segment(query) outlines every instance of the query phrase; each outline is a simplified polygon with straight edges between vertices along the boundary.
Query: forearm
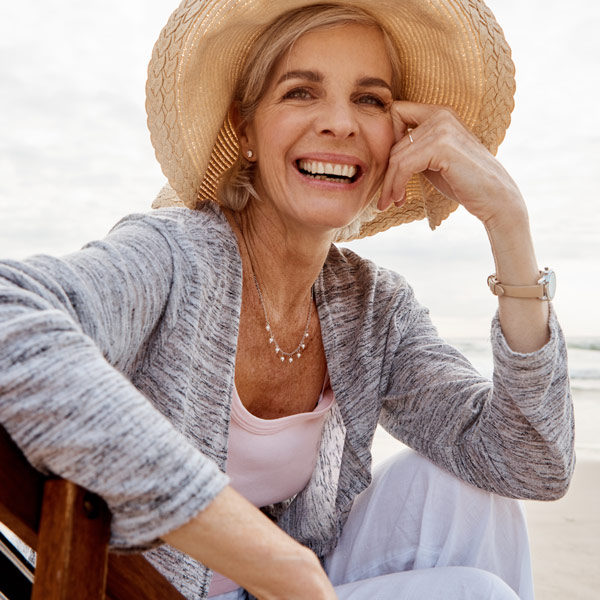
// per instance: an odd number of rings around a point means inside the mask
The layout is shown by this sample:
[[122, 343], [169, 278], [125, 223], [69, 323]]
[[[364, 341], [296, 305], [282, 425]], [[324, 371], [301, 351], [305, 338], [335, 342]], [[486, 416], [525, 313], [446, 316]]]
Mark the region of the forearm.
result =
[[309, 550], [287, 535], [231, 487], [226, 487], [208, 506], [185, 525], [162, 537], [166, 542], [212, 569], [234, 580], [260, 599], [293, 598], [335, 599], [335, 594], [316, 556]]
[[386, 329], [386, 345], [392, 365], [384, 365], [382, 372], [387, 373], [380, 422], [392, 435], [468, 482], [501, 495], [546, 500], [558, 498], [565, 493], [573, 467], [573, 422], [564, 337], [553, 313], [549, 317], [550, 340], [537, 351], [525, 354], [513, 351], [506, 342], [498, 318], [493, 319], [491, 337], [494, 359], [494, 382], [479, 374], [465, 357], [439, 337], [426, 309], [418, 304], [409, 289], [401, 295], [390, 324]]
[[[509, 201], [501, 219], [497, 219], [492, 223], [485, 224], [491, 245], [496, 267], [496, 274], [499, 281], [508, 285], [523, 286], [536, 284], [539, 279], [539, 268], [534, 251], [526, 208], [520, 197]], [[548, 303], [537, 299], [526, 299], [507, 297], [498, 297], [500, 321], [503, 333], [511, 349], [521, 353], [530, 353], [542, 347], [549, 340], [548, 317]]]

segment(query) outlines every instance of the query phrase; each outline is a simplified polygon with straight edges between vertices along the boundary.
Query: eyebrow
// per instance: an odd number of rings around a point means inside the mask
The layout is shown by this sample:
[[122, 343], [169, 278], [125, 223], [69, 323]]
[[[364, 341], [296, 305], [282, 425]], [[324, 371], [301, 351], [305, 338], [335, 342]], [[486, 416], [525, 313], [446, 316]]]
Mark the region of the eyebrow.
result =
[[[308, 70], [295, 70], [284, 73], [277, 82], [278, 85], [283, 82], [292, 79], [303, 79], [315, 83], [322, 82], [324, 78], [322, 74], [316, 71]], [[381, 87], [387, 89], [391, 94], [392, 92], [391, 86], [383, 79], [376, 77], [363, 77], [356, 82], [359, 87]]]
[[359, 87], [382, 87], [388, 90], [391, 94], [392, 92], [391, 86], [384, 80], [380, 78], [374, 77], [366, 77], [361, 79], [357, 82]]
[[284, 73], [277, 82], [277, 85], [287, 80], [292, 79], [304, 79], [313, 82], [319, 82], [323, 81], [323, 75], [319, 72], [308, 70], [295, 70]]

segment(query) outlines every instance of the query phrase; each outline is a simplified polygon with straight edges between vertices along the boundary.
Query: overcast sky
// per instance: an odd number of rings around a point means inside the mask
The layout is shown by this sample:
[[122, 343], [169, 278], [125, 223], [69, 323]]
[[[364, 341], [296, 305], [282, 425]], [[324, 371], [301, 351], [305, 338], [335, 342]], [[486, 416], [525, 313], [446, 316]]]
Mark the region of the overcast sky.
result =
[[[37, 252], [60, 254], [75, 250], [88, 240], [103, 236], [121, 216], [146, 209], [165, 180], [154, 158], [145, 123], [144, 92], [146, 68], [154, 41], [175, 5], [165, 0], [104, 0], [98, 4], [70, 0], [21, 0], [0, 6], [0, 256], [18, 258]], [[489, 0], [489, 4], [507, 34], [517, 68], [517, 103], [511, 127], [498, 156], [519, 184], [529, 206], [539, 262], [556, 269], [559, 285], [555, 305], [566, 334], [600, 336], [599, 298], [600, 248], [599, 219], [600, 153], [599, 67], [600, 49], [600, 4], [592, 0]], [[484, 282], [494, 267], [484, 230], [473, 218], [461, 211], [456, 213], [433, 234], [424, 223], [409, 224], [352, 245], [358, 252], [406, 275], [444, 335], [455, 337], [486, 337], [495, 303]]]

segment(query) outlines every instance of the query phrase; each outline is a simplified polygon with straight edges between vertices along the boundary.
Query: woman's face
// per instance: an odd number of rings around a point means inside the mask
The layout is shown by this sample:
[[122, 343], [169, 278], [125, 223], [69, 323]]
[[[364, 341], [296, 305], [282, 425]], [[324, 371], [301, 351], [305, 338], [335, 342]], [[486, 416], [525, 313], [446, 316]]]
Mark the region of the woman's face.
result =
[[286, 223], [321, 231], [342, 227], [350, 223], [372, 199], [383, 179], [394, 138], [392, 122], [389, 109], [393, 99], [391, 89], [392, 69], [380, 30], [359, 25], [350, 25], [304, 34], [276, 65], [266, 92], [259, 104], [253, 120], [241, 134], [241, 142], [244, 150], [251, 148], [257, 160], [255, 188], [267, 208], [275, 211]]

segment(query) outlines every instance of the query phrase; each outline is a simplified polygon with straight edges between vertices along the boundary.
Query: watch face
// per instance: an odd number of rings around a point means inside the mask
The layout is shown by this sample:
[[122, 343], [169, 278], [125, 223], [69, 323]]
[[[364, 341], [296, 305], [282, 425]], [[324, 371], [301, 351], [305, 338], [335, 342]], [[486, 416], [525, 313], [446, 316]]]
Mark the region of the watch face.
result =
[[545, 295], [548, 300], [552, 300], [554, 298], [556, 290], [556, 277], [555, 272], [551, 270], [546, 268], [540, 282], [544, 285]]

